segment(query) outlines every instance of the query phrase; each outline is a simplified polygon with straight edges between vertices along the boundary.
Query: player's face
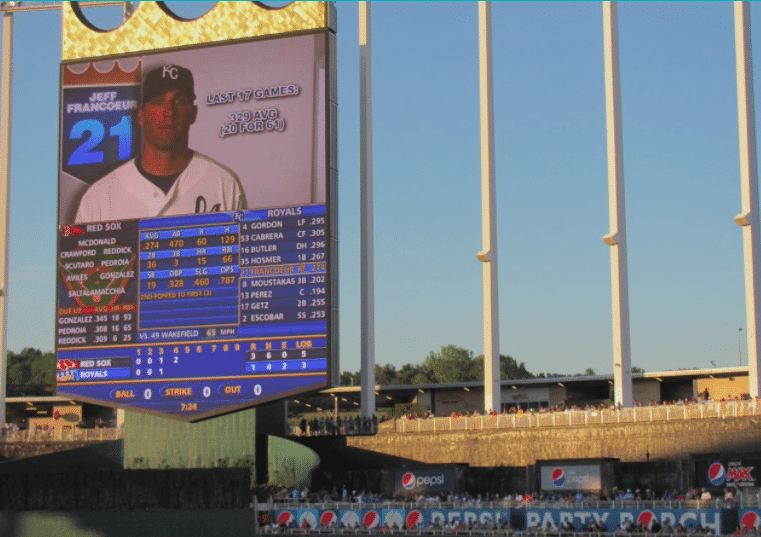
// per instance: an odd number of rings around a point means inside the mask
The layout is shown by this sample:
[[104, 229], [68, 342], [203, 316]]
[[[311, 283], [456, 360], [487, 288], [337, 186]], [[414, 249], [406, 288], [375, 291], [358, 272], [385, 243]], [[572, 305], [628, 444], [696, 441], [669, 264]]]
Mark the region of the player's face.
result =
[[188, 145], [188, 138], [190, 126], [194, 123], [197, 115], [197, 108], [189, 97], [175, 89], [170, 89], [144, 103], [138, 112], [138, 118], [143, 134], [143, 143], [161, 150], [186, 149]]

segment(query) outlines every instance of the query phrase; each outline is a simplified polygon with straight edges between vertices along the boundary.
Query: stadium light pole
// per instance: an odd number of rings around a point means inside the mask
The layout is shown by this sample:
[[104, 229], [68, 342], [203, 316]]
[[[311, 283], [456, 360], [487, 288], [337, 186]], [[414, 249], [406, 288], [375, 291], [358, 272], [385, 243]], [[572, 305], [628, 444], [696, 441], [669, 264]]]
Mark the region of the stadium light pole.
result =
[[5, 10], [2, 15], [3, 20], [2, 29], [2, 81], [0, 85], [0, 237], [1, 242], [0, 249], [0, 349], [2, 356], [0, 363], [0, 424], [6, 424], [7, 355], [7, 308], [8, 286], [8, 252], [10, 195], [11, 145], [11, 133], [12, 65], [13, 13]]
[[375, 350], [374, 327], [374, 244], [373, 221], [373, 172], [372, 135], [372, 78], [371, 55], [371, 17], [370, 2], [360, 1], [359, 6], [360, 85], [360, 176], [361, 248], [361, 412], [363, 417], [372, 417], [375, 412]]
[[734, 217], [736, 224], [742, 228], [744, 261], [746, 316], [746, 332], [748, 352], [748, 373], [749, 395], [753, 398], [757, 397], [761, 391], [759, 380], [759, 360], [760, 354], [758, 335], [761, 316], [761, 282], [759, 282], [759, 252], [761, 237], [759, 213], [759, 204], [755, 112], [751, 47], [750, 6], [749, 2], [735, 1], [734, 8], [737, 87], [741, 194], [741, 213]]
[[481, 155], [482, 225], [482, 251], [475, 256], [483, 265], [484, 361], [484, 411], [492, 410], [498, 413], [501, 409], [499, 334], [496, 204], [494, 142], [493, 90], [491, 32], [491, 2], [479, 1], [478, 8], [480, 125]]
[[618, 44], [617, 2], [605, 1], [602, 6], [603, 16], [606, 121], [608, 169], [609, 215], [610, 232], [603, 237], [603, 242], [610, 246], [611, 274], [612, 329], [614, 368], [614, 401], [617, 406], [630, 407], [632, 403], [632, 390], [627, 257], [625, 214], [625, 199], [622, 136], [620, 78]]

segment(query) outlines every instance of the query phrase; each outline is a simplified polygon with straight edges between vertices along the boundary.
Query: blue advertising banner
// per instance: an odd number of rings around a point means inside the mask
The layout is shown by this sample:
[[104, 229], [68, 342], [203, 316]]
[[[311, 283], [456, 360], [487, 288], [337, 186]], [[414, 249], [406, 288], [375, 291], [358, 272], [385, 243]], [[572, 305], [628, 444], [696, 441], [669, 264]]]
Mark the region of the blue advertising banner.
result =
[[275, 510], [273, 518], [279, 524], [315, 527], [330, 527], [375, 528], [382, 527], [411, 528], [435, 526], [442, 527], [451, 527], [461, 521], [467, 527], [474, 524], [480, 527], [504, 527], [509, 523], [513, 530], [524, 530], [537, 527], [547, 530], [556, 530], [559, 526], [569, 523], [577, 530], [581, 530], [590, 522], [596, 523], [604, 532], [613, 533], [616, 529], [629, 523], [646, 525], [650, 527], [654, 524], [675, 526], [680, 523], [686, 530], [702, 527], [711, 529], [715, 534], [731, 534], [741, 525], [758, 528], [761, 524], [761, 510], [753, 509], [573, 509], [530, 508], [511, 509], [461, 508], [434, 509], [368, 508], [330, 510], [303, 509], [291, 510]]
[[559, 526], [569, 522], [576, 530], [580, 530], [590, 522], [594, 522], [605, 531], [612, 533], [618, 528], [626, 525], [630, 522], [636, 525], [641, 524], [647, 526], [656, 523], [663, 525], [668, 524], [673, 527], [680, 523], [685, 528], [709, 527], [717, 534], [721, 533], [722, 527], [722, 514], [720, 509], [691, 510], [686, 509], [535, 509], [527, 508], [526, 513], [526, 524], [528, 528], [540, 527], [543, 529], [550, 528], [554, 530]]

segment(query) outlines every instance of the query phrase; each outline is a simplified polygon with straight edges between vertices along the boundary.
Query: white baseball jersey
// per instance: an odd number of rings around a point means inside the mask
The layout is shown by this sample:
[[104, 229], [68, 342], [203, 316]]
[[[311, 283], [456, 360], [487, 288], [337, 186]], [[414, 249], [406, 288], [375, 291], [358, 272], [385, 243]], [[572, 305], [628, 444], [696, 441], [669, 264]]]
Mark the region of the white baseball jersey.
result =
[[242, 210], [247, 208], [245, 196], [238, 178], [233, 172], [204, 155], [194, 152], [192, 159], [184, 171], [178, 176], [170, 190], [166, 194], [138, 171], [134, 159], [127, 162], [91, 185], [82, 198], [76, 216], [76, 223], [143, 218], [162, 216]]

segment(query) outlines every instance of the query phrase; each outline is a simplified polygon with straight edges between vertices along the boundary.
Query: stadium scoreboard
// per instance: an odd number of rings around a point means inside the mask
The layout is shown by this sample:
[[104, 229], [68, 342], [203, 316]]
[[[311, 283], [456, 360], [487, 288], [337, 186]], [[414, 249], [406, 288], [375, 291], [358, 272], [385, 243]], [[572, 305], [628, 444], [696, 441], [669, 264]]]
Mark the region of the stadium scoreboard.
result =
[[[299, 2], [274, 11], [247, 3], [223, 2], [197, 21], [171, 20], [166, 33], [141, 31], [171, 14], [155, 3], [142, 3], [123, 27], [124, 40], [91, 30], [65, 5], [60, 122], [56, 332], [56, 393], [80, 400], [192, 422], [332, 385], [337, 371], [337, 336], [336, 117], [334, 12], [328, 2]], [[129, 197], [151, 196], [137, 186], [123, 199], [118, 215], [92, 222], [80, 217], [79, 202], [92, 185], [139, 158], [144, 138], [141, 96], [149, 71], [163, 68], [162, 75], [172, 77], [177, 64], [192, 75], [189, 83], [196, 96], [188, 140], [189, 148], [230, 171], [242, 192], [240, 207], [221, 207], [199, 196], [192, 214], [157, 211], [151, 215], [131, 213]], [[221, 30], [200, 45], [194, 23]], [[144, 36], [134, 41], [125, 37], [130, 31]], [[88, 57], [91, 50], [102, 50], [102, 57]], [[133, 175], [128, 186], [143, 180]], [[69, 42], [67, 34], [80, 36]]]

